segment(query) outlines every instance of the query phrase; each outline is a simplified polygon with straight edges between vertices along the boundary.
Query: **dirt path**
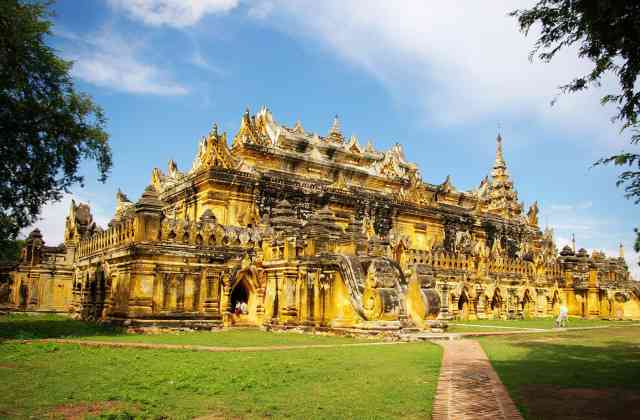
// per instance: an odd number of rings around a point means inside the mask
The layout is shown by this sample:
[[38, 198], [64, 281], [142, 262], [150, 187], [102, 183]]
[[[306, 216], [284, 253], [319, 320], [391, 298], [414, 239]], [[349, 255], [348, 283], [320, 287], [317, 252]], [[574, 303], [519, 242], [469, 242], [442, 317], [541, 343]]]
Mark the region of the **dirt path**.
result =
[[474, 340], [460, 339], [461, 340], [443, 341], [438, 343], [443, 347], [444, 353], [433, 411], [433, 420], [466, 419], [523, 419], [489, 361], [485, 353], [478, 342]]

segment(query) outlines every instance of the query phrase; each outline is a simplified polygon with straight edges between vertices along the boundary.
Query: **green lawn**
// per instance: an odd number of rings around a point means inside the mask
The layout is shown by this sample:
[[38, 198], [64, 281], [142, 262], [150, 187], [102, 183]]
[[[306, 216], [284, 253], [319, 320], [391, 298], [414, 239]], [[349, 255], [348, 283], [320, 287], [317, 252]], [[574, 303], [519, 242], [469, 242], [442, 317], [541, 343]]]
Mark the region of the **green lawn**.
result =
[[42, 344], [20, 344], [16, 342], [5, 342], [0, 348], [0, 417], [25, 418], [32, 416], [39, 418], [48, 413], [84, 405], [88, 402], [116, 402], [112, 410], [121, 414], [125, 412], [144, 418], [191, 418], [198, 415], [215, 414], [223, 418], [234, 417], [259, 418], [428, 418], [436, 388], [442, 350], [438, 346], [426, 343], [383, 346], [293, 350], [285, 352], [219, 353], [161, 350], [142, 350], [123, 348], [91, 348], [74, 345]]
[[124, 333], [122, 329], [78, 321], [63, 316], [46, 314], [29, 315], [25, 314], [9, 314], [0, 316], [0, 339], [26, 339], [78, 337], [103, 335], [101, 336], [111, 336], [120, 335]]
[[[532, 329], [550, 329], [554, 328], [554, 318], [540, 318], [536, 319], [516, 320], [480, 320], [460, 321], [456, 320], [450, 322], [448, 331], [457, 333], [470, 332], [510, 331]], [[633, 324], [635, 322], [629, 321], [590, 320], [570, 317], [567, 328], [575, 328], [601, 326], [621, 326]]]
[[306, 334], [294, 332], [270, 332], [254, 329], [244, 329], [240, 330], [229, 330], [198, 332], [182, 332], [155, 334], [126, 334], [114, 336], [85, 336], [80, 339], [95, 341], [126, 342], [187, 345], [197, 345], [223, 347], [245, 347], [268, 346], [279, 346], [283, 345], [292, 346], [313, 345], [370, 343], [380, 341], [373, 339], [359, 339], [348, 337], [317, 335]]
[[[27, 418], [60, 417], [73, 415], [117, 419], [140, 418], [191, 418], [208, 414], [217, 418], [429, 418], [438, 378], [441, 356], [441, 347], [428, 343], [290, 350], [285, 352], [215, 353], [174, 350], [94, 347], [66, 344], [6, 340], [0, 344], [0, 418]], [[242, 330], [203, 333], [165, 334], [154, 336], [126, 335], [122, 331], [52, 316], [21, 316], [0, 317], [0, 336], [7, 338], [32, 338], [61, 337], [110, 339], [117, 341], [165, 342], [237, 346], [288, 344], [304, 344], [357, 343], [355, 339]]]
[[492, 337], [479, 339], [491, 362], [521, 410], [528, 419], [597, 419], [640, 418], [640, 327], [623, 327], [566, 332], [560, 335], [540, 334]]
[[83, 339], [97, 341], [132, 342], [144, 343], [238, 347], [290, 345], [337, 344], [348, 344], [377, 341], [373, 339], [358, 339], [347, 337], [343, 337], [303, 334], [292, 332], [268, 332], [255, 329], [243, 330], [233, 330], [180, 332], [156, 334], [128, 334], [122, 329], [83, 322], [56, 315], [27, 315], [18, 314], [0, 317], [0, 338], [15, 339], [66, 338]]

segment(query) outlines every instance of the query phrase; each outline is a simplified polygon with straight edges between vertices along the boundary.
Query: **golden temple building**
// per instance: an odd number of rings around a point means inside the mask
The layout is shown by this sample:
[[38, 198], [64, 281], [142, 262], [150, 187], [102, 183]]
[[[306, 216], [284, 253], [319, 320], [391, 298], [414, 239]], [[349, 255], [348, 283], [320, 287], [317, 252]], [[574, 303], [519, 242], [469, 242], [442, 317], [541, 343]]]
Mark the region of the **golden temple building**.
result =
[[355, 136], [344, 138], [337, 117], [326, 137], [307, 132], [298, 121], [292, 128], [277, 123], [266, 107], [254, 115], [244, 112], [238, 132], [231, 141], [215, 127], [200, 143], [191, 169], [182, 172], [171, 159], [166, 172], [154, 168], [149, 186], [135, 203], [119, 190], [115, 214], [106, 229], [95, 225], [89, 205], [73, 202], [66, 218], [64, 244], [48, 248], [37, 228], [29, 236], [19, 265], [12, 274], [3, 305], [11, 310], [68, 312], [83, 319], [97, 319], [137, 326], [181, 326], [204, 328], [238, 325], [362, 332], [423, 330], [442, 319], [506, 319], [554, 316], [565, 303], [571, 315], [589, 318], [640, 319], [640, 286], [630, 278], [623, 256], [609, 258], [602, 253], [567, 247], [558, 252], [551, 229], [539, 229], [537, 202], [525, 211], [507, 169], [500, 135], [497, 140], [495, 161], [490, 172], [473, 191], [458, 191], [449, 177], [439, 185], [423, 181], [418, 166], [407, 161], [399, 144], [386, 151], [377, 151], [370, 142], [363, 146]]

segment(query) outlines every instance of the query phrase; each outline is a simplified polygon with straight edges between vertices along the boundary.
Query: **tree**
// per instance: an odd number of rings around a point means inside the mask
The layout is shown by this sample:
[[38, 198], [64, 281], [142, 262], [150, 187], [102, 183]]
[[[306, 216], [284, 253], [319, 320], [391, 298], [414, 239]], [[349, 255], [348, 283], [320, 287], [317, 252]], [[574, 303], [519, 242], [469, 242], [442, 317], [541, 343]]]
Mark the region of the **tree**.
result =
[[14, 240], [20, 229], [34, 223], [43, 205], [50, 201], [58, 201], [73, 184], [83, 184], [83, 177], [78, 173], [80, 161], [84, 159], [96, 160], [101, 183], [105, 181], [112, 164], [108, 136], [104, 129], [106, 121], [103, 111], [88, 95], [76, 92], [70, 73], [72, 63], [57, 56], [55, 51], [45, 41], [51, 34], [52, 21], [51, 0], [0, 0], [0, 241]]
[[3, 241], [0, 241], [0, 265], [5, 264], [16, 264], [20, 259], [20, 254], [22, 249], [25, 244], [24, 240], [7, 240]]
[[[539, 0], [531, 9], [515, 10], [510, 14], [518, 19], [520, 29], [526, 36], [532, 28], [540, 29], [540, 34], [530, 54], [530, 60], [536, 56], [544, 62], [550, 62], [558, 52], [568, 47], [577, 46], [578, 57], [590, 60], [593, 64], [592, 69], [586, 74], [578, 76], [560, 88], [562, 93], [572, 93], [600, 85], [603, 77], [612, 73], [617, 79], [619, 90], [605, 95], [601, 99], [602, 104], [616, 104], [617, 112], [611, 120], [622, 123], [622, 131], [631, 129], [631, 145], [637, 145], [640, 141], [640, 124], [638, 120], [640, 109], [640, 86], [637, 82], [640, 71], [640, 3], [636, 0]], [[640, 205], [640, 155], [636, 153], [624, 152], [599, 159], [594, 165], [613, 164], [627, 168], [618, 175], [617, 186], [624, 186], [626, 197]], [[636, 247], [640, 250], [640, 234], [636, 228]]]

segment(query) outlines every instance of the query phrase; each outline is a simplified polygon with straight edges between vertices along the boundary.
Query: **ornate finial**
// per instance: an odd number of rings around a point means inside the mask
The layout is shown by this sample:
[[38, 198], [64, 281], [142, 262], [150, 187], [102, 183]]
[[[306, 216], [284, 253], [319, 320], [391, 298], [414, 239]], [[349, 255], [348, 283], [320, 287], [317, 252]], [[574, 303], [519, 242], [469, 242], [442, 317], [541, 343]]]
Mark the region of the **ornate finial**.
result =
[[330, 129], [330, 134], [334, 134], [341, 135], [341, 126], [338, 115], [336, 114], [333, 122], [331, 130]]
[[218, 127], [217, 123], [214, 122], [211, 132], [211, 135], [214, 137], [218, 137]]
[[624, 247], [622, 243], [620, 243], [619, 246], [619, 258], [624, 259]]
[[500, 133], [498, 133], [496, 140], [497, 145], [496, 148], [496, 155], [494, 167], [506, 167], [506, 163], [505, 163], [503, 154], [502, 145], [502, 138]]
[[333, 123], [328, 135], [328, 139], [334, 142], [338, 143], [342, 143], [344, 140], [344, 138], [341, 132], [341, 129], [340, 122], [337, 114], [334, 119]]

